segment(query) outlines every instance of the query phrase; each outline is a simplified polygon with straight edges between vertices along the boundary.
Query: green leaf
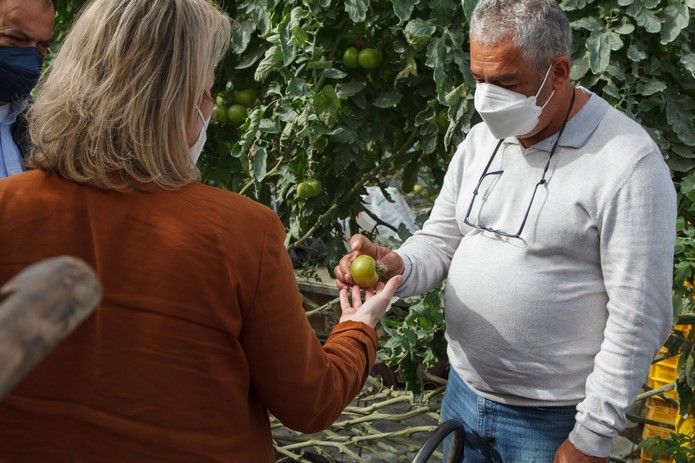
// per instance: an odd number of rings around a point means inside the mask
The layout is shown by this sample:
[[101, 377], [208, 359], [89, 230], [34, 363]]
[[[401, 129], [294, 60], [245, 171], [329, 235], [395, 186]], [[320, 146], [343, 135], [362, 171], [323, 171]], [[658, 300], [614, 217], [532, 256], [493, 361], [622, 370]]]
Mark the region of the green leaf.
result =
[[401, 22], [407, 21], [410, 17], [414, 8], [419, 2], [419, 0], [391, 0], [393, 7], [394, 13], [397, 15]]
[[627, 15], [635, 18], [639, 15], [644, 11], [644, 8], [641, 2], [636, 2], [638, 3], [633, 3], [629, 5], [625, 12]]
[[241, 59], [235, 67], [237, 70], [246, 69], [252, 67], [264, 54], [266, 50], [265, 48], [259, 45], [255, 45], [248, 49], [248, 47]]
[[688, 172], [695, 168], [695, 159], [688, 159], [677, 157], [670, 157], [666, 160], [668, 165], [674, 172]]
[[673, 4], [665, 7], [661, 14], [664, 19], [663, 26], [661, 30], [661, 43], [666, 44], [671, 42], [676, 39], [683, 29], [687, 27], [689, 23], [689, 11], [687, 6], [683, 4]]
[[624, 43], [620, 36], [616, 32], [610, 31], [607, 34], [608, 41], [610, 45], [612, 51], [617, 51], [623, 48], [624, 44]]
[[571, 23], [572, 27], [585, 29], [589, 31], [599, 31], [605, 29], [605, 23], [599, 19], [593, 16], [583, 17], [578, 20]]
[[649, 96], [661, 92], [667, 88], [667, 85], [663, 82], [657, 79], [653, 79], [644, 85], [644, 88], [639, 93], [644, 96]]
[[314, 98], [314, 109], [320, 120], [330, 127], [336, 120], [341, 104], [334, 88], [332, 85], [326, 85]]
[[324, 78], [328, 79], [332, 79], [339, 80], [344, 78], [348, 75], [346, 73], [338, 69], [334, 68], [330, 68], [323, 70], [321, 74]]
[[689, 54], [682, 56], [680, 61], [683, 65], [687, 71], [688, 70], [691, 73], [694, 78], [695, 76], [695, 53], [689, 53]]
[[359, 93], [366, 87], [366, 82], [358, 80], [353, 80], [347, 83], [341, 83], [336, 86], [336, 90], [337, 94], [340, 99], [346, 99], [351, 97]]
[[255, 71], [254, 78], [257, 82], [262, 82], [269, 76], [271, 72], [279, 68], [283, 60], [283, 55], [280, 46], [274, 45], [267, 50], [264, 58], [259, 64]]
[[448, 80], [445, 68], [446, 47], [444, 37], [440, 37], [430, 41], [427, 51], [427, 57], [425, 65], [433, 69], [433, 78], [436, 85], [438, 99], [443, 105], [446, 101], [446, 95], [450, 90], [451, 85]]
[[612, 96], [614, 98], [619, 100], [621, 97], [620, 91], [616, 85], [612, 82], [609, 82], [608, 84], [604, 86], [603, 91], [605, 93], [608, 95]]
[[259, 130], [264, 133], [274, 134], [279, 133], [280, 133], [280, 130], [273, 120], [269, 119], [262, 119], [259, 126]]
[[232, 51], [237, 54], [242, 54], [248, 46], [250, 42], [251, 36], [256, 27], [254, 23], [250, 21], [243, 21], [239, 22], [235, 21], [232, 24], [231, 47]]
[[418, 76], [417, 67], [417, 63], [413, 56], [408, 56], [405, 67], [398, 73], [395, 79], [396, 82], [401, 79], [406, 78], [410, 76]]
[[419, 18], [417, 18], [407, 23], [404, 33], [408, 42], [417, 47], [423, 46], [437, 30], [436, 26], [430, 22]]
[[299, 98], [306, 96], [309, 90], [306, 80], [296, 77], [291, 79], [288, 83], [286, 92], [288, 96]]
[[600, 74], [607, 68], [610, 62], [611, 51], [610, 38], [610, 34], [607, 32], [593, 32], [587, 40], [586, 45], [590, 53], [590, 63], [591, 69], [594, 74]]
[[571, 74], [571, 79], [575, 81], [580, 79], [585, 76], [590, 69], [590, 53], [587, 49], [583, 55], [578, 58], [574, 59], [572, 63]]
[[465, 17], [466, 17], [469, 21], [472, 16], [473, 10], [474, 10], [477, 3], [477, 0], [462, 0], [462, 6]]
[[254, 155], [254, 164], [253, 162], [254, 176], [256, 182], [261, 182], [265, 179], [267, 171], [267, 151], [263, 148], [258, 148]]
[[367, 5], [364, 0], [344, 0], [344, 7], [350, 18], [354, 23], [358, 23], [363, 22], [366, 18], [366, 14], [368, 9]]
[[636, 21], [638, 25], [645, 28], [647, 32], [654, 33], [660, 32], [662, 26], [659, 18], [655, 14], [652, 10], [644, 9], [641, 13], [636, 16]]
[[692, 100], [688, 99], [682, 95], [676, 96], [672, 94], [667, 94], [666, 103], [666, 115], [668, 124], [671, 126], [683, 143], [689, 146], [695, 146], [695, 126], [692, 116], [692, 112], [695, 108]]
[[372, 104], [377, 107], [382, 108], [387, 108], [394, 107], [401, 101], [402, 95], [394, 88], [390, 88], [385, 92], [380, 95], [374, 100]]
[[624, 16], [620, 25], [613, 29], [616, 33], [623, 35], [628, 35], [633, 33], [635, 29], [635, 26], [625, 17]]
[[618, 5], [621, 6], [628, 6], [634, 3], [635, 0], [618, 0]]
[[286, 15], [279, 27], [279, 32], [280, 46], [282, 51], [284, 67], [288, 65], [296, 58], [296, 49], [293, 42], [293, 36], [290, 27], [290, 16]]
[[[695, 174], [690, 174], [682, 179], [680, 183], [680, 192], [683, 194], [688, 194], [695, 191]], [[684, 224], [685, 226], [685, 219], [683, 219]]]
[[633, 44], [629, 46], [628, 51], [628, 58], [633, 61], [638, 62], [643, 60], [647, 57], [646, 53], [642, 51], [639, 47]]

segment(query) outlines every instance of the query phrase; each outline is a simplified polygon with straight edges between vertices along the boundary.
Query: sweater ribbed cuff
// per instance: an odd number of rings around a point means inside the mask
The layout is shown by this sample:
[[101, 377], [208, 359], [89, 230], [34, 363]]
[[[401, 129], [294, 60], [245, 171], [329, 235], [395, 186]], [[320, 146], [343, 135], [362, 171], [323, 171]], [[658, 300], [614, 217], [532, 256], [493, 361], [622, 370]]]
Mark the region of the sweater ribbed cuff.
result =
[[409, 256], [400, 252], [394, 251], [399, 255], [400, 255], [403, 261], [404, 269], [402, 274], [403, 278], [403, 282], [399, 288], [396, 292], [396, 296], [400, 296], [400, 295], [407, 285], [407, 281], [411, 272], [412, 262]]
[[594, 457], [605, 458], [610, 456], [612, 438], [594, 432], [579, 423], [576, 423], [569, 437], [570, 442], [581, 452]]

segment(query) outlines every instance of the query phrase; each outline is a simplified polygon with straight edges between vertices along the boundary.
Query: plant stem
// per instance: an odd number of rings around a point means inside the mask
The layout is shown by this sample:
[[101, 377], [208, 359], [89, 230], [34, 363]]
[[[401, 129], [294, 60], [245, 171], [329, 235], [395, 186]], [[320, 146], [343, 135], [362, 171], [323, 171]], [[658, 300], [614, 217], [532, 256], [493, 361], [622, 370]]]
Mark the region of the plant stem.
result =
[[[283, 161], [283, 158], [281, 157], [272, 169], [266, 173], [266, 178], [270, 176], [275, 175], [279, 169]], [[244, 186], [239, 192], [238, 194], [242, 195], [251, 187], [255, 184], [255, 179], [251, 179], [251, 180], [247, 182]]]
[[297, 246], [303, 243], [312, 236], [317, 229], [322, 225], [324, 221], [328, 218], [341, 206], [356, 193], [363, 188], [364, 183], [375, 176], [381, 170], [388, 166], [388, 163], [404, 155], [413, 145], [417, 141], [418, 131], [413, 131], [400, 149], [396, 153], [381, 164], [379, 164], [363, 175], [359, 182], [345, 194], [316, 220], [315, 224], [303, 235], [294, 242], [290, 244], [290, 235], [288, 235], [285, 241], [285, 245], [288, 251]]
[[329, 309], [336, 303], [340, 301], [340, 298], [335, 298], [333, 299], [327, 303], [319, 307], [312, 310], [308, 311], [305, 312], [306, 316], [309, 317], [313, 315], [318, 314], [325, 311]]
[[672, 390], [675, 388], [675, 382], [667, 385], [639, 394], [635, 400], [637, 402], [645, 400], [653, 396], [659, 395]]

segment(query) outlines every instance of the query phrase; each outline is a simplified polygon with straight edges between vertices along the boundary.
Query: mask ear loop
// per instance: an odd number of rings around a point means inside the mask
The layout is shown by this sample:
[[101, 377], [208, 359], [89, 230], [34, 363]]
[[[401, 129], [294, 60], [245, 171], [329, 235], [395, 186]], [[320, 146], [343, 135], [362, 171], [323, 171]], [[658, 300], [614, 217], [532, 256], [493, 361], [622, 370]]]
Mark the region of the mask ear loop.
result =
[[[546, 72], [544, 79], [536, 95], [535, 96], [536, 102], [540, 94], [549, 76], [549, 74], [552, 68], [554, 63], [551, 63], [551, 64]], [[555, 94], [555, 90], [554, 89], [550, 96], [546, 101], [544, 105], [541, 108], [542, 111], [547, 105]]]

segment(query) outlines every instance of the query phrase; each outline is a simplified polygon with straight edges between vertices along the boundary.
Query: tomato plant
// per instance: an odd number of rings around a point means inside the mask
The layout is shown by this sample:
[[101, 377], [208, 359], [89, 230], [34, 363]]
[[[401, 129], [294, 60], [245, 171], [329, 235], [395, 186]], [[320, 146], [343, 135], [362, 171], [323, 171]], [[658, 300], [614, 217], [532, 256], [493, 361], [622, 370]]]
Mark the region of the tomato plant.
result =
[[[413, 192], [415, 184], [427, 184], [426, 193], [436, 195], [452, 152], [478, 118], [473, 107], [474, 82], [468, 68], [468, 21], [476, 0], [242, 0], [220, 3], [235, 21], [230, 54], [218, 69], [216, 85], [219, 106], [227, 108], [236, 104], [245, 108], [233, 111], [239, 127], [222, 122], [211, 125], [205, 152], [199, 162], [206, 183], [241, 192], [273, 207], [287, 226], [287, 249], [300, 248], [316, 237], [325, 241], [327, 252], [314, 263], [332, 267], [345, 250], [340, 219], [347, 218], [353, 232], [358, 228], [354, 218], [365, 209], [360, 198], [368, 184], [384, 187], [397, 182], [403, 192]], [[690, 174], [695, 166], [695, 60], [693, 15], [695, 0], [561, 0], [561, 4], [569, 16], [574, 33], [572, 77], [642, 124], [657, 142], [672, 169], [680, 194], [680, 215], [674, 291], [685, 321], [692, 320], [692, 284], [695, 273], [695, 182]], [[414, 338], [399, 337], [390, 352], [412, 352], [411, 365], [423, 359], [418, 342], [429, 342], [425, 335]], [[82, 0], [61, 0], [57, 23], [59, 43]], [[298, 193], [298, 186], [313, 179], [324, 185], [320, 195], [303, 198]], [[681, 382], [680, 393], [686, 399], [686, 382]], [[237, 99], [243, 91], [254, 97]]]

